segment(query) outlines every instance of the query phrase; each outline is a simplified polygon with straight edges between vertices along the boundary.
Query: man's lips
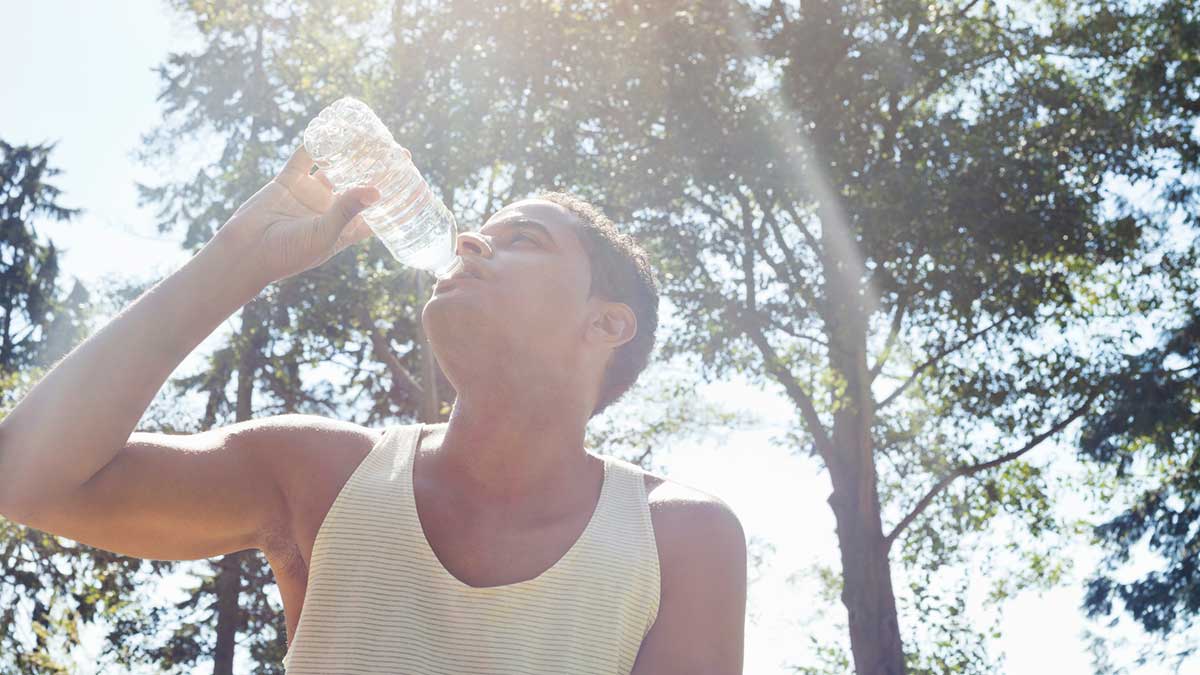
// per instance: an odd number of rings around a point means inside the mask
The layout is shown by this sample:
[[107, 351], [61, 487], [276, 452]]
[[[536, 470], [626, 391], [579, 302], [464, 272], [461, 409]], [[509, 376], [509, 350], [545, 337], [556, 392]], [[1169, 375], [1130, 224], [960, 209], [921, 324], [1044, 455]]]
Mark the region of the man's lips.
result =
[[482, 280], [464, 273], [460, 273], [451, 277], [438, 280], [435, 285], [435, 289], [443, 289], [455, 286], [464, 282], [478, 282]]

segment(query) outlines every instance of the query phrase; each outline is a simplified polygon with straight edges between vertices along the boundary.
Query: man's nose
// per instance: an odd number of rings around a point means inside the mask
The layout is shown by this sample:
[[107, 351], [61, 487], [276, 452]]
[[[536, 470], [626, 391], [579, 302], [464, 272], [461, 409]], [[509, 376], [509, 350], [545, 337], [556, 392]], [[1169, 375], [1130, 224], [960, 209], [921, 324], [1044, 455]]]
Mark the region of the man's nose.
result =
[[492, 253], [491, 248], [485, 237], [474, 232], [463, 232], [458, 237], [456, 248], [456, 254], [461, 256], [468, 251], [472, 254], [486, 258], [490, 258]]

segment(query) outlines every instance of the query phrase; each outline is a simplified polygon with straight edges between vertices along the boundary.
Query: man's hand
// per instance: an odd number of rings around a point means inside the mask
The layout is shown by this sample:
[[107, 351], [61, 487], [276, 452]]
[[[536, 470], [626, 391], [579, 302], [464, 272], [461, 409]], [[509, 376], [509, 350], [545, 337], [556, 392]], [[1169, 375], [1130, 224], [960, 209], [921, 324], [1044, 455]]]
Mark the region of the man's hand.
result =
[[335, 196], [332, 185], [322, 172], [308, 174], [314, 163], [301, 143], [278, 175], [242, 204], [216, 236], [232, 241], [237, 249], [246, 251], [264, 285], [289, 277], [320, 265], [346, 247], [371, 237], [373, 233], [358, 213], [379, 198], [378, 189], [372, 186], [355, 186]]

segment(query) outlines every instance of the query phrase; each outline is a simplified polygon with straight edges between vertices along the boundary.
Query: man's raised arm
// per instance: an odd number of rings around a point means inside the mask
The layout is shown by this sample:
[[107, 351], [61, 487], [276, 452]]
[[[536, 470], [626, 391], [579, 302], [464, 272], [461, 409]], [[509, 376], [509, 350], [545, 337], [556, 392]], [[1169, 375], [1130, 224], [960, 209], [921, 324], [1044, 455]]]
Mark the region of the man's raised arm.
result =
[[89, 337], [49, 371], [0, 424], [0, 514], [16, 518], [68, 498], [113, 461], [130, 440], [135, 427], [153, 397], [174, 369], [216, 326], [272, 282], [320, 264], [340, 250], [371, 235], [356, 213], [379, 196], [375, 187], [352, 188], [335, 200], [327, 180], [308, 174], [313, 162], [301, 145], [280, 174], [244, 203], [205, 247], [178, 270], [151, 288], [100, 330]]

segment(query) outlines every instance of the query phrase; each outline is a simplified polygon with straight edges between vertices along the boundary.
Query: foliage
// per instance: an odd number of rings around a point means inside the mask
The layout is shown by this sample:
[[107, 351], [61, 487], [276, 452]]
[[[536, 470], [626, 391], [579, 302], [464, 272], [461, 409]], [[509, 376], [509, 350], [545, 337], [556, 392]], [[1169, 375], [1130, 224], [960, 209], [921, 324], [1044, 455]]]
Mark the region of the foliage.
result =
[[[380, 3], [317, 3], [175, 3], [174, 7], [198, 32], [202, 46], [194, 52], [174, 52], [160, 69], [164, 123], [145, 136], [141, 158], [161, 167], [162, 183], [139, 186], [144, 203], [156, 206], [161, 231], [179, 233], [184, 247], [194, 250], [207, 241], [233, 210], [274, 172], [298, 141], [301, 128], [323, 105], [344, 94], [356, 94], [371, 102], [408, 146], [417, 151], [423, 175], [453, 203], [455, 194], [478, 197], [484, 181], [494, 190], [481, 205], [456, 204], [455, 211], [465, 223], [481, 220], [519, 193], [498, 183], [494, 158], [467, 168], [455, 163], [455, 154], [420, 155], [420, 148], [478, 147], [477, 129], [473, 118], [447, 113], [447, 101], [431, 97], [425, 102], [403, 91], [412, 70], [397, 63], [438, 53], [427, 44], [442, 40], [433, 29], [421, 38], [428, 43], [378, 50]], [[347, 252], [319, 268], [268, 287], [242, 311], [232, 336], [208, 355], [204, 367], [171, 381], [153, 416], [179, 415], [168, 403], [194, 394], [204, 398], [201, 415], [174, 428], [191, 433], [251, 417], [290, 412], [323, 414], [368, 425], [412, 419], [426, 388], [433, 386], [445, 412], [452, 397], [444, 377], [422, 371], [426, 350], [419, 328], [419, 312], [430, 288], [417, 274], [396, 266], [379, 241]], [[283, 615], [273, 577], [264, 555], [245, 551], [206, 565], [164, 565], [163, 572], [195, 574], [198, 582], [182, 604], [154, 608], [138, 620], [119, 621], [108, 638], [105, 652], [124, 664], [151, 663], [165, 672], [185, 672], [212, 658], [218, 669], [231, 667], [221, 654], [225, 620], [236, 624], [237, 644], [248, 651], [256, 672], [278, 672], [285, 647]], [[735, 417], [687, 406], [689, 387], [679, 382], [645, 394], [663, 407], [659, 416], [645, 415], [646, 429], [600, 429], [597, 437], [609, 453], [627, 447], [640, 457], [686, 430], [699, 433], [703, 416], [726, 427]], [[218, 150], [199, 167], [180, 167], [176, 158], [197, 143]], [[237, 579], [233, 616], [221, 616], [222, 574]], [[115, 290], [133, 300], [134, 288]], [[476, 97], [463, 91], [462, 106]]]
[[54, 148], [53, 144], [14, 146], [0, 139], [0, 311], [0, 374], [11, 374], [26, 368], [48, 364], [63, 356], [81, 335], [88, 292], [78, 280], [65, 292], [59, 275], [58, 251], [52, 241], [47, 244], [40, 243], [34, 221], [39, 218], [67, 221], [78, 215], [80, 210], [59, 205], [60, 190], [48, 181], [61, 171], [49, 165], [49, 157]]
[[[184, 121], [158, 138], [187, 138], [207, 125], [226, 142], [222, 159], [177, 192], [147, 193], [183, 214], [191, 203], [209, 208], [186, 222], [208, 224], [192, 241], [201, 242], [264, 172], [289, 150], [304, 122], [326, 102], [353, 93], [372, 104], [464, 224], [480, 222], [500, 205], [538, 189], [563, 188], [591, 200], [656, 253], [664, 290], [681, 322], [667, 337], [661, 356], [696, 355], [706, 381], [730, 372], [782, 384], [802, 420], [793, 445], [820, 456], [830, 471], [844, 559], [843, 598], [870, 640], [855, 647], [855, 659], [884, 659], [893, 669], [900, 643], [889, 580], [889, 559], [929, 574], [964, 561], [964, 544], [1005, 514], [1034, 539], [1054, 540], [1053, 492], [1026, 455], [1063, 431], [1098, 399], [1105, 375], [1120, 361], [1120, 336], [1058, 340], [1112, 307], [1091, 297], [1122, 278], [1159, 216], [1105, 203], [1104, 181], [1160, 175], [1166, 160], [1183, 176], [1198, 159], [1182, 89], [1192, 34], [1171, 28], [1183, 3], [960, 3], [897, 1], [864, 3], [397, 3], [385, 25], [376, 7], [353, 2], [337, 22], [322, 2], [191, 10], [210, 37], [204, 55], [176, 56], [167, 70], [169, 110]], [[337, 303], [300, 310], [341, 334], [351, 323], [337, 307], [381, 306], [381, 320], [412, 336], [415, 299], [392, 284], [389, 295], [364, 296], [363, 268], [387, 263], [375, 245], [346, 261]], [[992, 662], [983, 652], [956, 656], [934, 643], [909, 645], [911, 666]], [[1053, 583], [1063, 570], [1042, 563], [1054, 549], [1052, 543], [1029, 549], [1029, 583]], [[900, 595], [915, 607], [941, 592], [911, 587]], [[274, 307], [325, 296], [301, 291]], [[1187, 183], [1179, 180], [1172, 193], [1187, 202]]]
[[[1115, 381], [1113, 402], [1090, 420], [1080, 442], [1081, 455], [1109, 469], [1119, 481], [1133, 483], [1141, 488], [1119, 513], [1094, 529], [1094, 536], [1108, 550], [1102, 567], [1090, 580], [1084, 606], [1092, 617], [1112, 615], [1120, 606], [1148, 632], [1166, 637], [1188, 631], [1200, 610], [1200, 574], [1196, 560], [1200, 545], [1200, 398], [1200, 305], [1195, 305], [1182, 325], [1167, 333], [1167, 338], [1159, 345], [1131, 358], [1128, 368]], [[1132, 579], [1122, 571], [1134, 560], [1146, 559], [1147, 568]]]
[[[770, 4], [766, 7], [716, 3], [659, 3], [591, 19], [591, 26], [631, 26], [619, 56], [621, 69], [602, 57], [565, 78], [587, 83], [604, 152], [596, 156], [606, 201], [630, 212], [638, 237], [656, 243], [668, 294], [686, 320], [663, 351], [701, 354], [706, 378], [733, 371], [782, 383], [804, 423], [792, 437], [795, 447], [820, 455], [831, 472], [844, 560], [856, 564], [881, 538], [914, 577], [966, 562], [971, 542], [994, 547], [999, 538], [981, 539], [1001, 514], [1016, 521], [1027, 548], [1028, 584], [1054, 583], [1065, 571], [1053, 564], [1054, 534], [1074, 528], [1055, 519], [1051, 487], [1026, 456], [1065, 430], [1105, 392], [1105, 376], [1120, 362], [1124, 336], [1079, 333], [1094, 318], [1115, 310], [1106, 291], [1136, 271], [1145, 232], [1164, 227], [1163, 215], [1110, 202], [1102, 186], [1120, 176], [1132, 180], [1193, 169], [1197, 157], [1188, 104], [1177, 93], [1186, 83], [1194, 34], [1175, 28], [1182, 3], [1029, 3], [1025, 4], [911, 2]], [[843, 598], [854, 615], [879, 617], [863, 634], [864, 653], [887, 641], [890, 588], [878, 585], [887, 567], [847, 573]], [[951, 642], [908, 643], [910, 668], [988, 669], [992, 658], [980, 652], [952, 662], [944, 647]], [[609, 37], [602, 29], [572, 35], [580, 50]], [[916, 604], [933, 591], [914, 586], [904, 599]], [[1181, 179], [1170, 190], [1186, 202], [1188, 186]]]
[[[1032, 456], [1105, 399], [1127, 335], [1086, 333], [1091, 321], [1132, 312], [1116, 288], [1135, 274], [1147, 234], [1164, 227], [1162, 216], [1107, 197], [1109, 181], [1162, 179], [1171, 204], [1193, 206], [1192, 175], [1200, 154], [1192, 129], [1195, 17], [1183, 0], [1123, 4], [1050, 0], [1013, 4], [982, 1], [545, 3], [425, 2], [374, 3], [310, 0], [303, 2], [175, 3], [203, 38], [200, 51], [174, 53], [162, 68], [164, 124], [146, 138], [146, 161], [173, 162], [185, 143], [218, 149], [193, 175], [143, 188], [167, 232], [184, 227], [183, 245], [197, 248], [290, 152], [309, 117], [342, 94], [359, 95], [377, 110], [466, 229], [501, 206], [542, 189], [564, 189], [592, 201], [654, 253], [664, 294], [678, 323], [666, 331], [659, 358], [693, 355], [706, 382], [735, 372], [756, 382], [777, 381], [796, 408], [798, 424], [787, 439], [797, 451], [817, 455], [828, 470], [842, 556], [840, 597], [848, 610], [851, 654], [818, 644], [824, 665], [854, 664], [863, 672], [986, 671], [999, 662], [985, 644], [995, 631], [964, 622], [961, 594], [979, 579], [939, 587], [939, 573], [1017, 542], [1022, 569], [1009, 586], [992, 588], [995, 603], [1024, 584], [1053, 584], [1066, 572], [1052, 561], [1058, 534], [1072, 529], [1053, 515], [1054, 487]], [[204, 425], [278, 411], [319, 411], [370, 423], [411, 416], [422, 385], [419, 310], [425, 291], [418, 276], [396, 271], [378, 242], [266, 290], [243, 314], [238, 336], [214, 355], [208, 369], [176, 384], [209, 395]], [[348, 384], [310, 387], [307, 368], [350, 355]], [[266, 656], [283, 630], [247, 633], [251, 651]], [[1016, 530], [1007, 538], [987, 537], [1003, 521]], [[209, 640], [193, 627], [178, 644]], [[892, 565], [901, 566], [905, 583], [892, 587]], [[237, 372], [239, 396], [224, 396]], [[918, 631], [915, 615], [937, 618]], [[261, 581], [261, 565], [240, 572]]]
[[[79, 280], [66, 292], [54, 243], [42, 244], [36, 226], [39, 219], [72, 220], [80, 211], [60, 205], [61, 192], [48, 181], [61, 172], [49, 162], [54, 145], [12, 145], [0, 140], [0, 310], [0, 420], [49, 367], [83, 339], [95, 309], [95, 300]], [[100, 615], [119, 616], [134, 611], [127, 607], [137, 599], [135, 576], [144, 564], [101, 552], [81, 550], [79, 546], [0, 518], [0, 673], [67, 673], [62, 657], [70, 646], [79, 643], [79, 627]]]

